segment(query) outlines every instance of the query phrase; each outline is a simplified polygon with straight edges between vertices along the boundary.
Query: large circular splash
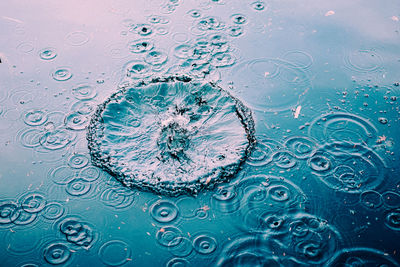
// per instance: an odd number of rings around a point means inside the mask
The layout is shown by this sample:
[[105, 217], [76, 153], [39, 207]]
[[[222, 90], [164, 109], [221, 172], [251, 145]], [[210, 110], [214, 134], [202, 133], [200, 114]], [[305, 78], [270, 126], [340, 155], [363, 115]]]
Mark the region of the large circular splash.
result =
[[99, 106], [88, 127], [87, 139], [93, 163], [111, 173], [125, 186], [171, 195], [186, 193], [197, 194], [200, 189], [212, 187], [216, 184], [229, 180], [238, 170], [241, 164], [247, 157], [254, 142], [254, 123], [250, 112], [241, 102], [219, 87], [211, 83], [195, 81], [189, 77], [174, 77], [158, 78], [147, 82], [143, 81], [136, 85], [124, 87]]

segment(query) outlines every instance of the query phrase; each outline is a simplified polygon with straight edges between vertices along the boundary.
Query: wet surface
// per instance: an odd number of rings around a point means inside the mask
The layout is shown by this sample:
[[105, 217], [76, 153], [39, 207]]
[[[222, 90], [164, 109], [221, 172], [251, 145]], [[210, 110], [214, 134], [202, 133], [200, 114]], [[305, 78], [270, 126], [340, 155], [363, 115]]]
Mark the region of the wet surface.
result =
[[400, 76], [400, 6], [395, 0], [384, 3], [369, 1], [338, 1], [334, 3], [283, 1], [166, 0], [132, 1], [118, 0], [111, 3], [85, 2], [0, 3], [0, 59], [0, 265], [11, 266], [318, 266], [399, 266], [400, 209], [399, 118]]

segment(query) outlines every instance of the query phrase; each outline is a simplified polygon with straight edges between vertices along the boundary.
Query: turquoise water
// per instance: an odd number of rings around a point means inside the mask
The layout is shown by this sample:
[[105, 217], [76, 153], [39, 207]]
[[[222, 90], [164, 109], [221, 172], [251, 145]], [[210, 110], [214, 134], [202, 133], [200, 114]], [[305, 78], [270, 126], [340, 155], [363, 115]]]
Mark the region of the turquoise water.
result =
[[65, 2], [43, 1], [39, 3], [3, 1], [0, 6], [0, 170], [0, 266], [193, 266], [399, 266], [400, 208], [399, 120], [400, 74], [400, 4], [396, 1], [272, 1], [184, 0], [118, 1], [108, 3], [71, 1]]

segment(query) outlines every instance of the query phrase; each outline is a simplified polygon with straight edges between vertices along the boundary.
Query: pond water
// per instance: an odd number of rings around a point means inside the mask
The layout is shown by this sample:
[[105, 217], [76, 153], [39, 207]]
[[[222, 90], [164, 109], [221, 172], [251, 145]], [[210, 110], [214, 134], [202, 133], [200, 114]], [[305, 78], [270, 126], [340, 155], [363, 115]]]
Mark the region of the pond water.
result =
[[400, 131], [400, 4], [396, 1], [343, 1], [190, 0], [38, 1], [0, 2], [0, 231], [0, 266], [375, 266], [399, 266], [400, 210], [400, 146], [398, 142]]

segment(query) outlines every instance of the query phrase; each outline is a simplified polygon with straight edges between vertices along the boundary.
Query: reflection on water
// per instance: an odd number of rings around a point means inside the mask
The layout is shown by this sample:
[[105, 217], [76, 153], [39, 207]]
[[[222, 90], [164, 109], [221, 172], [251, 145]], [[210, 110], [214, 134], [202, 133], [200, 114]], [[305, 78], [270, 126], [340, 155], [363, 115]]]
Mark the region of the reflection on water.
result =
[[0, 4], [0, 60], [0, 265], [9, 266], [193, 266], [399, 266], [398, 241], [400, 230], [400, 170], [397, 139], [400, 135], [399, 80], [399, 2], [362, 2], [278, 1], [170, 0], [132, 1], [120, 0], [109, 3], [68, 1], [56, 3], [48, 0], [33, 4], [27, 1]]

